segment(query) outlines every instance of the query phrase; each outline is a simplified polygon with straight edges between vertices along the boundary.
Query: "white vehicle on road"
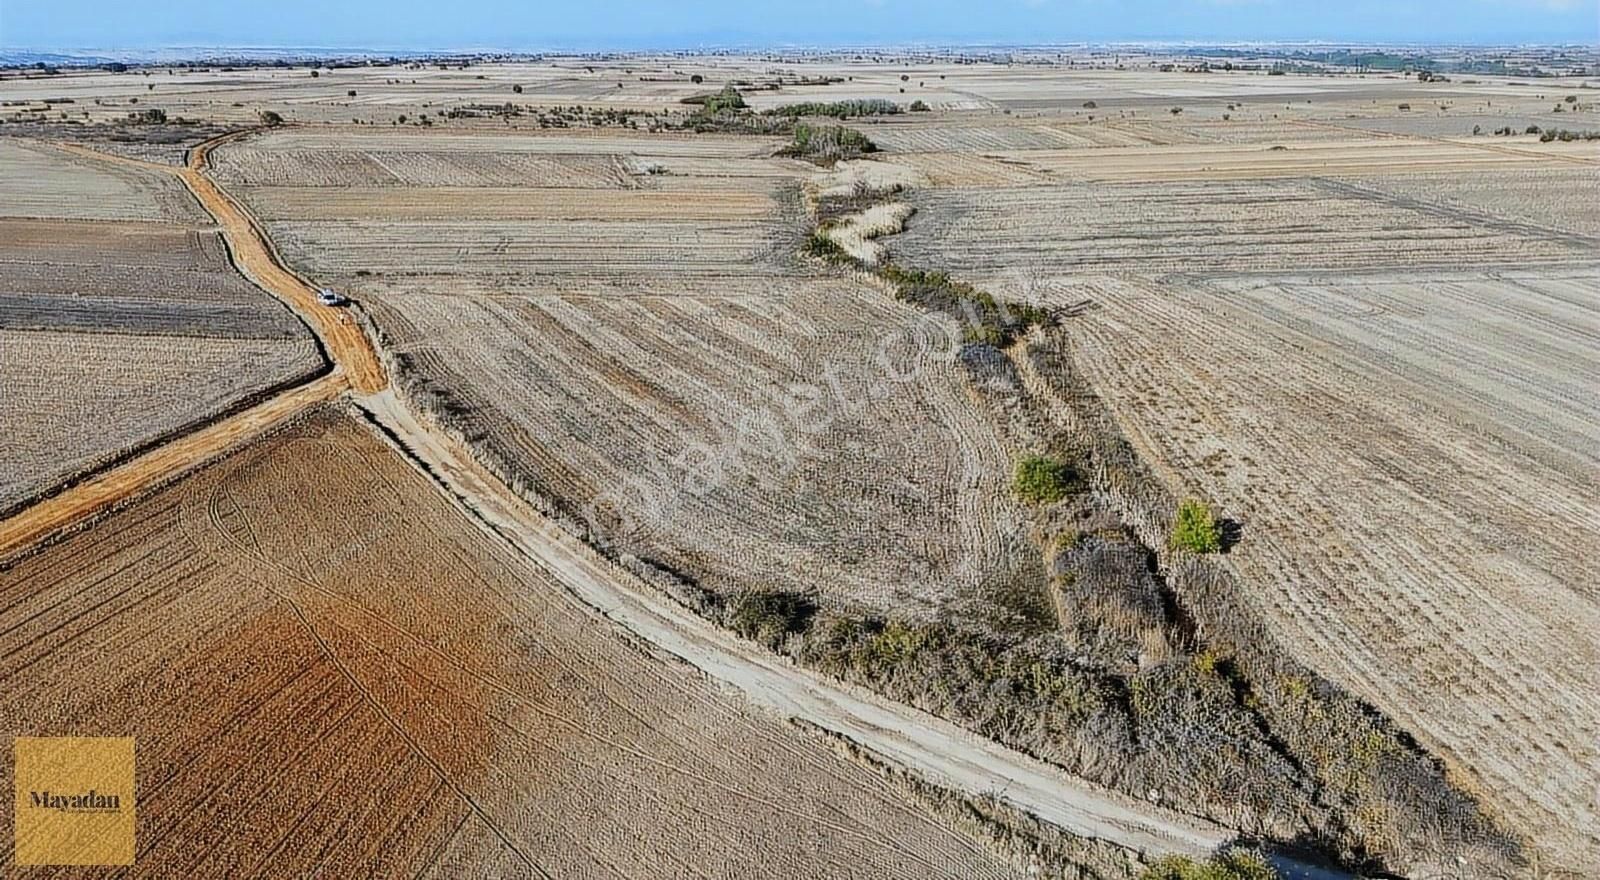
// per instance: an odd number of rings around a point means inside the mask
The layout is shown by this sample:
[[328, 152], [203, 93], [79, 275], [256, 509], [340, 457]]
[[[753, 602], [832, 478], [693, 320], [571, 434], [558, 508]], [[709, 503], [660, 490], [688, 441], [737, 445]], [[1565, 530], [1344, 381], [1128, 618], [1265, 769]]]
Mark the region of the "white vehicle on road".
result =
[[333, 307], [342, 306], [348, 303], [348, 299], [342, 295], [328, 288], [321, 288], [317, 294], [317, 299], [320, 305]]

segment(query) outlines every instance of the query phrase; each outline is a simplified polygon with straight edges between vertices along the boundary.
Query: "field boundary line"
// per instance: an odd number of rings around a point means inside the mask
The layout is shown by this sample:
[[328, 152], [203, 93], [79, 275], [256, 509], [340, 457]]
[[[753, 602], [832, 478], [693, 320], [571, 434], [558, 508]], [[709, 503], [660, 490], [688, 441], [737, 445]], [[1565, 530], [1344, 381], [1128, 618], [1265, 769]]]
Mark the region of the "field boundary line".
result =
[[337, 370], [349, 374], [351, 387], [362, 393], [373, 393], [388, 385], [385, 370], [359, 324], [343, 311], [318, 304], [313, 286], [286, 266], [258, 221], [205, 173], [212, 148], [237, 140], [260, 129], [231, 132], [198, 144], [189, 151], [187, 166], [177, 167], [102, 152], [75, 144], [57, 143], [59, 150], [177, 176], [221, 231], [233, 267], [252, 283], [290, 308], [311, 329]]
[[1413, 133], [1358, 128], [1325, 121], [1307, 120], [1289, 120], [1289, 124], [1306, 127], [1332, 130], [1369, 137], [1428, 142], [1463, 147], [1514, 156], [1566, 162], [1590, 166], [1600, 165], [1600, 160], [1557, 153], [1548, 153], [1497, 144], [1480, 144], [1464, 139], [1456, 139]]
[[[805, 670], [692, 614], [529, 506], [442, 432], [423, 423], [392, 388], [374, 395], [356, 396], [352, 400], [376, 432], [491, 537], [508, 545], [517, 556], [561, 584], [569, 601], [596, 612], [655, 651], [659, 651], [736, 690], [754, 706], [831, 731], [932, 782], [973, 796], [1000, 793], [1004, 800], [1075, 835], [1104, 840], [1144, 853], [1206, 856], [1235, 838], [1233, 830], [1110, 792], [937, 717]], [[1279, 866], [1289, 877], [1322, 880], [1348, 875], [1280, 858]]]
[[269, 399], [249, 409], [187, 433], [32, 505], [0, 523], [0, 564], [9, 565], [25, 552], [40, 549], [44, 540], [59, 537], [64, 530], [119, 507], [135, 497], [159, 487], [278, 426], [313, 404], [335, 398], [349, 387], [343, 375], [329, 374]]

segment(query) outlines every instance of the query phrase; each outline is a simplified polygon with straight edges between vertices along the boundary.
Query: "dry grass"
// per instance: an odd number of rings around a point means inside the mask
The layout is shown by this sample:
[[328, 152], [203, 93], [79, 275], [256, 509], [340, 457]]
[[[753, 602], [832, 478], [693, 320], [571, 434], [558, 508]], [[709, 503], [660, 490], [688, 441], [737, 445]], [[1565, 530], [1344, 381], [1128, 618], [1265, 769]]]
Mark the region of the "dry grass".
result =
[[873, 239], [883, 236], [899, 233], [913, 212], [911, 206], [896, 201], [874, 205], [861, 212], [851, 214], [837, 223], [826, 228], [825, 234], [848, 255], [868, 267], [874, 267], [882, 263], [887, 256], [887, 250]]
[[894, 781], [833, 755], [831, 747], [746, 708], [703, 678], [627, 644], [604, 619], [484, 535], [366, 428], [333, 410], [323, 410], [0, 574], [0, 736], [127, 734], [138, 738], [140, 869], [153, 874], [455, 876], [705, 873], [714, 876], [835, 876], [854, 870], [884, 877], [1021, 877], [983, 837], [933, 818]]
[[1484, 277], [1475, 273], [1301, 279], [1270, 284], [1243, 278], [1181, 288], [1103, 281], [1091, 288], [1100, 307], [1073, 327], [1084, 340], [1082, 362], [1152, 462], [1244, 524], [1244, 540], [1228, 558], [1244, 583], [1255, 585], [1266, 616], [1299, 657], [1390, 712], [1404, 727], [1443, 754], [1519, 828], [1572, 859], [1600, 856], [1600, 842], [1581, 818], [1592, 808], [1593, 727], [1600, 718], [1600, 691], [1586, 671], [1595, 668], [1593, 586], [1599, 578], [1600, 497], [1593, 490], [1600, 419], [1586, 390], [1600, 378], [1586, 330], [1596, 321], [1581, 292], [1597, 282], [1592, 269]]

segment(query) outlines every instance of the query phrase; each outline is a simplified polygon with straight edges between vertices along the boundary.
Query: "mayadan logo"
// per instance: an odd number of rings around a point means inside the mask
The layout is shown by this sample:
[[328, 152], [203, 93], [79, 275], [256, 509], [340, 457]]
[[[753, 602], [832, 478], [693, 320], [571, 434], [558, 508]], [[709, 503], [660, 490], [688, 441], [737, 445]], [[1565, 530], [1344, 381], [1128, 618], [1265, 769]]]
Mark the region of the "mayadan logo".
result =
[[34, 791], [29, 793], [34, 807], [58, 810], [64, 812], [118, 812], [121, 808], [121, 796], [116, 794], [106, 795], [92, 789], [84, 793], [71, 795], [57, 794], [48, 791], [40, 792]]
[[15, 863], [21, 865], [130, 865], [134, 863], [136, 826], [134, 740], [130, 737], [17, 737], [14, 742], [15, 829]]

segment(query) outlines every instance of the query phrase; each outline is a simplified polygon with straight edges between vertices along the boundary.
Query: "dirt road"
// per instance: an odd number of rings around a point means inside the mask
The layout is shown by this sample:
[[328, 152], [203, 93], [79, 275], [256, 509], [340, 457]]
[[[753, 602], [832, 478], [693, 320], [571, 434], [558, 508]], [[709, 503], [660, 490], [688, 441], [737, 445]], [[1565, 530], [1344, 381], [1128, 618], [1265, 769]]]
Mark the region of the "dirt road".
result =
[[264, 433], [314, 403], [334, 398], [349, 387], [344, 375], [332, 374], [284, 393], [257, 406], [218, 421], [165, 444], [31, 506], [0, 523], [0, 561], [6, 560], [46, 537], [66, 527], [85, 520], [125, 500], [164, 483], [229, 449]]
[[[718, 680], [731, 684], [757, 705], [843, 735], [893, 763], [913, 770], [932, 782], [973, 795], [994, 794], [1074, 834], [1104, 839], [1147, 853], [1205, 856], [1234, 837], [1232, 831], [1106, 791], [926, 713], [814, 674], [718, 628], [656, 592], [535, 511], [479, 465], [459, 444], [419, 421], [391, 390], [356, 399], [407, 455], [488, 532], [510, 543], [524, 558], [562, 583], [576, 599], [601, 610], [611, 621]], [[1285, 877], [1301, 880], [1329, 880], [1347, 875], [1279, 858], [1276, 864]]]
[[70, 144], [57, 145], [62, 149], [99, 160], [127, 164], [178, 176], [200, 204], [215, 220], [228, 244], [233, 263], [244, 276], [285, 303], [313, 328], [337, 370], [347, 374], [350, 386], [361, 393], [374, 393], [387, 386], [386, 372], [357, 321], [344, 310], [318, 305], [314, 288], [299, 276], [286, 269], [256, 221], [239, 204], [220, 190], [204, 173], [211, 149], [240, 135], [234, 134], [202, 143], [190, 151], [189, 165], [182, 168], [113, 155]]
[[[554, 576], [573, 596], [647, 642], [739, 690], [757, 705], [844, 735], [890, 761], [917, 772], [933, 782], [972, 795], [994, 794], [1075, 834], [1103, 839], [1147, 853], [1205, 855], [1234, 837], [1229, 830], [1106, 791], [937, 718], [805, 671], [700, 619], [618, 567], [526, 505], [441, 432], [419, 421], [387, 386], [384, 368], [359, 327], [339, 320], [340, 312], [315, 305], [313, 289], [282, 266], [254, 221], [202, 174], [211, 143], [194, 151], [188, 169], [152, 166], [181, 176], [223, 229], [238, 265], [255, 282], [292, 305], [318, 333], [337, 367], [333, 374], [177, 440], [22, 512], [0, 525], [0, 560], [61, 528], [175, 476], [292, 416], [313, 402], [333, 398], [352, 385], [362, 393], [357, 403], [392, 436], [407, 459], [426, 473], [487, 532], [509, 542], [532, 565]], [[1279, 870], [1295, 880], [1326, 880], [1348, 876], [1278, 858]]]

